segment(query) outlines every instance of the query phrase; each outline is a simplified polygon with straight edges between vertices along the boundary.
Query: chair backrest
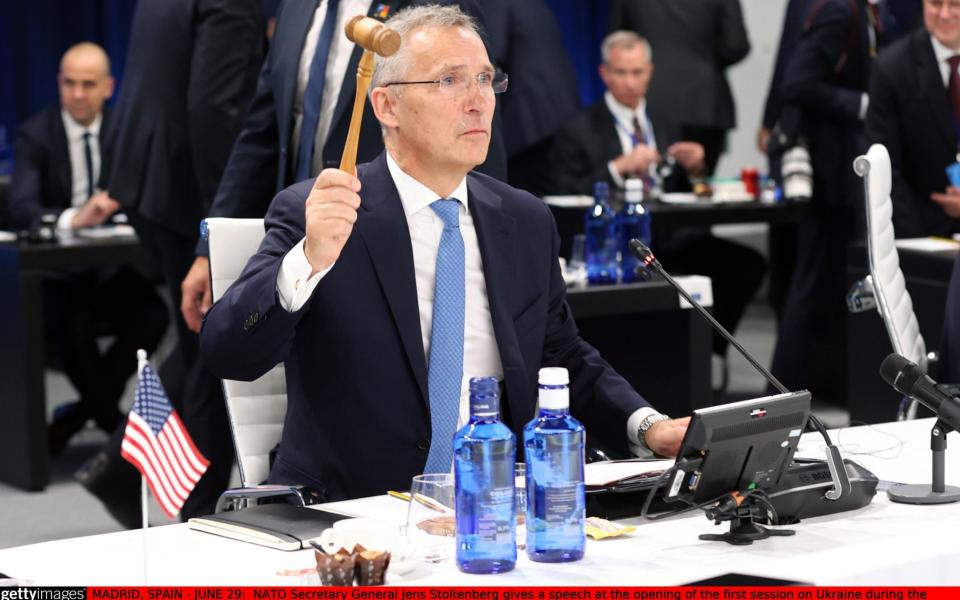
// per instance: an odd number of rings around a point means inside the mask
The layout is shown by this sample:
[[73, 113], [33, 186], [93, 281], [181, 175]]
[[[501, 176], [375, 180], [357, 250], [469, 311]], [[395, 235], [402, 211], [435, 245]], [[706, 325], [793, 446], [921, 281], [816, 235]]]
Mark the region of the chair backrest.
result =
[[886, 148], [879, 144], [873, 144], [865, 155], [854, 160], [854, 171], [864, 179], [866, 208], [867, 244], [871, 277], [878, 310], [884, 323], [894, 351], [920, 366], [925, 372], [927, 364], [926, 348], [900, 266], [892, 218], [893, 207], [891, 197], [892, 181], [890, 157]]
[[[269, 472], [269, 454], [281, 438], [287, 403], [284, 366], [280, 364], [260, 378], [252, 382], [222, 380], [242, 484], [246, 488], [265, 482]], [[239, 276], [249, 259], [257, 250], [265, 234], [262, 219], [211, 218], [206, 220], [208, 235], [213, 300], [218, 300]]]

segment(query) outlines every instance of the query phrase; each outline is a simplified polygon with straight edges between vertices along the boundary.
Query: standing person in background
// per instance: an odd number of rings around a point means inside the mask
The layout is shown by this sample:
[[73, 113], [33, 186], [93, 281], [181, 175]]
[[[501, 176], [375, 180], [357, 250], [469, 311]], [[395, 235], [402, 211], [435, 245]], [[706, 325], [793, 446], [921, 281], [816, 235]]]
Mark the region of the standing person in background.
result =
[[[356, 87], [356, 73], [362, 50], [343, 35], [344, 25], [358, 13], [383, 20], [416, 0], [394, 0], [387, 2], [363, 0], [286, 0], [278, 9], [275, 33], [258, 79], [255, 95], [209, 211], [197, 218], [205, 217], [262, 218], [274, 195], [295, 182], [314, 177], [323, 169], [339, 165], [349, 126]], [[206, 243], [201, 240], [196, 249], [197, 255], [182, 282], [181, 312], [191, 331], [199, 332], [202, 317], [211, 304], [208, 251]], [[368, 103], [364, 109], [357, 155], [358, 164], [371, 160], [383, 149], [382, 135]], [[490, 156], [480, 170], [502, 179], [506, 178], [506, 159], [496, 125]], [[482, 16], [483, 12], [472, 0], [448, 1], [442, 3], [462, 5], [469, 13]]]
[[[103, 432], [111, 433], [123, 419], [117, 407], [127, 382], [136, 369], [135, 351], [141, 347], [153, 352], [168, 325], [167, 311], [150, 282], [130, 269], [96, 268], [77, 273], [53, 272], [43, 279], [44, 324], [57, 352], [59, 364], [80, 396], [79, 401], [58, 407], [47, 435], [51, 455], [58, 455], [77, 431], [91, 418]], [[103, 141], [112, 116], [104, 101], [112, 96], [114, 85], [107, 53], [98, 45], [85, 41], [69, 48], [62, 58], [57, 79], [61, 101], [20, 125], [18, 132], [15, 165], [10, 190], [11, 224], [18, 229], [36, 228], [45, 216], [56, 217], [59, 235], [68, 236], [77, 229], [102, 225], [116, 212], [120, 205], [98, 186], [102, 164], [106, 164], [111, 147]], [[96, 342], [102, 324], [108, 324], [113, 341], [104, 353]]]
[[700, 143], [705, 149], [707, 174], [712, 175], [726, 143], [727, 132], [736, 126], [736, 115], [733, 96], [725, 72], [727, 68], [743, 60], [749, 53], [750, 47], [739, 0], [612, 0], [609, 31], [632, 30], [649, 40], [662, 72], [651, 86], [648, 99], [655, 110], [669, 112], [682, 128], [682, 138]]
[[867, 144], [879, 143], [885, 145], [891, 157], [893, 218], [896, 238], [936, 236], [949, 237], [960, 232], [960, 185], [948, 181], [945, 169], [958, 161], [960, 150], [960, 16], [960, 6], [944, 0], [923, 0], [924, 25], [879, 54], [870, 87], [870, 104], [866, 121]]
[[[130, 47], [113, 132], [115, 155], [107, 181], [109, 192], [120, 202], [148, 252], [154, 257], [167, 284], [174, 306], [180, 307], [180, 283], [191, 265], [199, 231], [198, 224], [212, 201], [251, 96], [262, 57], [264, 35], [260, 0], [140, 0], [133, 20]], [[176, 327], [179, 355], [185, 369], [185, 390], [170, 397], [200, 450], [212, 463], [181, 511], [183, 518], [213, 512], [217, 498], [228, 484], [233, 461], [233, 449], [219, 380], [205, 369], [197, 351], [197, 338], [177, 312]], [[137, 473], [119, 457], [120, 430], [105, 450], [86, 464], [77, 475], [86, 488], [99, 497], [124, 524], [138, 526], [136, 485], [131, 497], [116, 479]]]
[[789, 129], [807, 144], [813, 170], [813, 197], [809, 209], [798, 225], [798, 259], [783, 311], [771, 371], [790, 389], [807, 388], [823, 401], [846, 402], [845, 375], [845, 260], [847, 243], [860, 235], [859, 216], [862, 212], [862, 181], [853, 173], [852, 162], [864, 149], [863, 122], [868, 106], [867, 88], [871, 63], [883, 34], [876, 7], [865, 0], [818, 0], [807, 15], [805, 27], [786, 69], [781, 91], [785, 108], [796, 107], [797, 122]]

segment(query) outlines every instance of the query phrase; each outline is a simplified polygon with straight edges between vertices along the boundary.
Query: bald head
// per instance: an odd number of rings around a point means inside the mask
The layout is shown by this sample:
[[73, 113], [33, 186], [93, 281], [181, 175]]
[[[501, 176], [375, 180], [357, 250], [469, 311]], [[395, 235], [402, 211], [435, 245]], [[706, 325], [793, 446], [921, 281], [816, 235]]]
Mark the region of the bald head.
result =
[[88, 42], [83, 42], [70, 47], [61, 59], [58, 81], [62, 106], [76, 122], [84, 126], [90, 125], [100, 113], [106, 100], [112, 96], [114, 84], [110, 71], [110, 61], [105, 51], [98, 45]]

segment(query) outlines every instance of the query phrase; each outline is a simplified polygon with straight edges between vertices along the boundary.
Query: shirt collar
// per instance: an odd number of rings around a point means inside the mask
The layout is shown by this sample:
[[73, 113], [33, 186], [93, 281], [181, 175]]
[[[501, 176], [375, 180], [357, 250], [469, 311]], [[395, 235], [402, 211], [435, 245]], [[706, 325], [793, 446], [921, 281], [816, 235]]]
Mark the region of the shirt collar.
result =
[[636, 109], [631, 108], [618, 102], [611, 92], [607, 91], [604, 95], [605, 102], [612, 115], [626, 127], [632, 127], [632, 123], [635, 116], [642, 123], [646, 122], [645, 113], [646, 103], [645, 98], [641, 100]]
[[[423, 184], [402, 170], [388, 151], [386, 157], [388, 169], [398, 191], [405, 215], [409, 218], [438, 199], [438, 195]], [[464, 177], [449, 198], [454, 198], [460, 201], [465, 208], [467, 208], [467, 186], [466, 177]]]
[[940, 42], [932, 34], [930, 37], [932, 44], [934, 53], [938, 64], [945, 62], [951, 57], [959, 53], [958, 52], [947, 47]]
[[94, 137], [99, 137], [99, 134], [102, 122], [102, 112], [97, 114], [94, 120], [90, 125], [85, 127], [73, 119], [73, 118], [66, 109], [61, 109], [61, 115], [63, 123], [68, 140], [78, 139], [82, 139], [84, 133], [89, 132]]

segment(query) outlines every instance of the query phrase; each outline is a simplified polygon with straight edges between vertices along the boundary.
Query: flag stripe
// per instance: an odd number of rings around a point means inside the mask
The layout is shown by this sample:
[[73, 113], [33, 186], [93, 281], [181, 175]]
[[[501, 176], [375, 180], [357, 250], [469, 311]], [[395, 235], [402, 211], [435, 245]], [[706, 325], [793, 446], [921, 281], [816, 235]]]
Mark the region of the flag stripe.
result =
[[142, 473], [159, 505], [170, 518], [176, 515], [209, 465], [209, 461], [200, 453], [167, 397], [158, 378], [149, 365], [144, 365], [139, 376], [134, 404], [130, 413], [121, 448], [121, 454]]

